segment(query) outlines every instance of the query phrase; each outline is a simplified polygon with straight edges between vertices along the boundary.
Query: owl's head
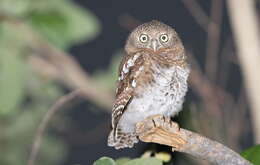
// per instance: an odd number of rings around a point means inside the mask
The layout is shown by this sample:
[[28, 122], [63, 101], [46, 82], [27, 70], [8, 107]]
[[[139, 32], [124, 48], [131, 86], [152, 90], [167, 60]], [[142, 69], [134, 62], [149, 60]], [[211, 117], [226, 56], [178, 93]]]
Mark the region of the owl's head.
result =
[[127, 41], [126, 44], [125, 49], [127, 53], [132, 53], [137, 51], [140, 49], [148, 49], [155, 52], [165, 48], [172, 48], [176, 46], [182, 45], [181, 41], [178, 36], [175, 30], [169, 26], [161, 22], [154, 20], [151, 21], [143, 24], [134, 29], [129, 36]]

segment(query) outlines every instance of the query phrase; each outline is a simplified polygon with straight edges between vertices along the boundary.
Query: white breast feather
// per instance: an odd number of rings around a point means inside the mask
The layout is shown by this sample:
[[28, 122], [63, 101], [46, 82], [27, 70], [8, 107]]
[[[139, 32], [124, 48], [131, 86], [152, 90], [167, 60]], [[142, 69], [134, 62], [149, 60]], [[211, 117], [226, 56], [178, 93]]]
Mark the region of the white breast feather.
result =
[[[166, 69], [159, 68], [155, 71], [154, 78], [154, 83], [149, 86], [147, 86], [143, 93], [137, 98], [133, 98], [133, 99], [124, 113], [119, 122], [119, 127], [125, 132], [133, 132], [135, 128], [135, 124], [143, 120], [149, 116], [159, 114], [167, 116], [173, 116], [177, 114], [182, 108], [183, 100], [184, 102], [184, 97], [187, 91], [188, 86], [187, 85], [187, 81], [189, 73], [189, 67], [183, 68], [178, 66], [174, 66], [174, 67]], [[132, 86], [136, 86], [133, 83]]]

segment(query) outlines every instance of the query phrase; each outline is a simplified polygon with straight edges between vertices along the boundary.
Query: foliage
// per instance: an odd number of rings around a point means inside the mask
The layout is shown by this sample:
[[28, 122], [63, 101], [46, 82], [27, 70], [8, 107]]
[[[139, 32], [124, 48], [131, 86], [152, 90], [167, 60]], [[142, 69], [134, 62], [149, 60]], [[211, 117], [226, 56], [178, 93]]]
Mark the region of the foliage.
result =
[[93, 165], [116, 165], [115, 161], [112, 159], [108, 157], [103, 157], [99, 159], [100, 160], [95, 161]]
[[[26, 164], [31, 148], [35, 132], [42, 118], [51, 105], [63, 94], [62, 88], [56, 83], [46, 79], [34, 73], [30, 65], [29, 57], [36, 54], [30, 50], [33, 46], [35, 36], [29, 36], [28, 29], [23, 28], [25, 25], [33, 30], [31, 34], [44, 39], [54, 46], [65, 49], [77, 43], [90, 40], [96, 36], [100, 30], [100, 26], [96, 17], [89, 11], [78, 6], [71, 1], [65, 0], [0, 0], [0, 16], [1, 20], [0, 29], [0, 154], [0, 164], [15, 165]], [[62, 140], [56, 137], [52, 133], [44, 134], [43, 141], [39, 155], [37, 164], [44, 165], [58, 164], [64, 157], [66, 153], [66, 147]]]
[[130, 159], [128, 158], [120, 158], [115, 161], [116, 163], [116, 165], [124, 165], [125, 163], [130, 161]]
[[[24, 60], [20, 57], [15, 55], [17, 54], [16, 50], [11, 50], [13, 51], [6, 52], [2, 51], [2, 56], [0, 56], [0, 76], [1, 74], [0, 81], [0, 101], [1, 99], [0, 106], [0, 116], [2, 117], [6, 115], [11, 115], [16, 112], [15, 110], [19, 104], [20, 104], [23, 99], [24, 91], [24, 85], [25, 65]], [[5, 50], [3, 49], [0, 48], [1, 50]]]
[[97, 34], [100, 30], [99, 23], [95, 17], [91, 12], [81, 8], [73, 3], [72, 2], [63, 0], [64, 1], [58, 0], [60, 1], [54, 1], [50, 3], [46, 7], [39, 10], [34, 10], [29, 12], [26, 17], [31, 25], [37, 30], [43, 34], [49, 41], [58, 46], [62, 48], [68, 48], [72, 44], [93, 39]]
[[171, 159], [171, 155], [167, 152], [162, 152], [164, 151], [160, 152], [156, 152], [153, 150], [147, 150], [142, 156], [142, 158], [148, 158], [153, 157], [157, 158], [157, 159], [162, 161], [165, 162], [169, 162]]
[[260, 145], [255, 145], [257, 146], [254, 146], [242, 152], [241, 155], [246, 159], [253, 163], [255, 165], [260, 165], [260, 155], [259, 157], [260, 153]]
[[148, 165], [146, 164], [153, 165], [162, 165], [162, 161], [155, 158], [141, 158], [131, 159], [133, 160], [126, 158], [122, 158], [115, 161], [112, 159], [107, 157], [103, 157], [101, 158], [96, 161], [95, 161], [93, 165]]

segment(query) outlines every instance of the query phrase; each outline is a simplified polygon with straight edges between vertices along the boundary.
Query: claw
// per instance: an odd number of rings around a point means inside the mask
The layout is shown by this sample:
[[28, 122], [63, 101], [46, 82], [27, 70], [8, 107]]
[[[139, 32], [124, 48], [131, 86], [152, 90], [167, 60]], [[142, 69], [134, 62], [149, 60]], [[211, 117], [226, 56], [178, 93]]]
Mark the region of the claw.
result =
[[179, 125], [171, 120], [169, 117], [166, 117], [162, 115], [153, 115], [144, 120], [143, 122], [137, 123], [136, 128], [136, 132], [139, 136], [140, 139], [145, 142], [153, 142], [171, 146], [173, 147], [173, 150], [176, 149], [180, 148], [182, 146], [187, 142], [183, 139], [179, 133], [180, 129]]

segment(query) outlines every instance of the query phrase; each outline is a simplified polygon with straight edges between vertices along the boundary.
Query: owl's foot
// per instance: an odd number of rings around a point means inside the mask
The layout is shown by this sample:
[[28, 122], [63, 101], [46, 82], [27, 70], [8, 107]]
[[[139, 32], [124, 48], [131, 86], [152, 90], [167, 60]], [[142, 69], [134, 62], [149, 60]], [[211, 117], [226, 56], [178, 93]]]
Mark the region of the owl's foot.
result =
[[186, 144], [186, 141], [181, 137], [180, 133], [180, 129], [178, 124], [174, 122], [169, 118], [161, 115], [155, 115], [149, 117], [143, 121], [139, 123], [137, 123], [136, 127], [136, 131], [139, 136], [139, 139], [145, 142], [152, 142], [166, 145], [174, 147], [173, 148], [173, 150], [178, 149], [185, 144]]

